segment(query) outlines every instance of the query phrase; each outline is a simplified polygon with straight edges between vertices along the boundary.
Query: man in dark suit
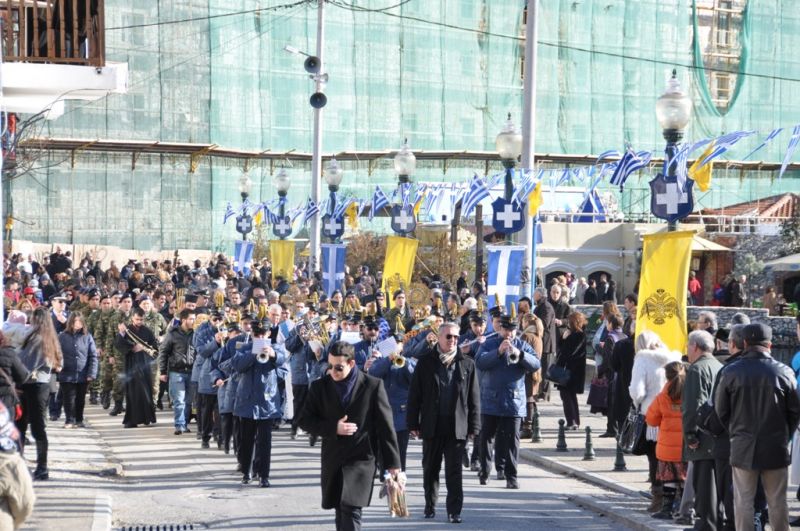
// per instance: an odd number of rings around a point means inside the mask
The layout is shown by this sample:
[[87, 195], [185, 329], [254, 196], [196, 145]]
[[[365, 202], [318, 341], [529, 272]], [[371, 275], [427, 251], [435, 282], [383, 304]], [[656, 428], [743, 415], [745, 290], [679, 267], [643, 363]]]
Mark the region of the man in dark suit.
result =
[[[541, 374], [546, 375], [548, 367], [556, 352], [556, 338], [557, 332], [555, 320], [555, 311], [552, 305], [548, 300], [547, 289], [540, 287], [534, 291], [534, 301], [536, 305], [533, 313], [542, 321], [544, 329], [542, 339], [543, 343], [541, 357]], [[540, 383], [538, 400], [549, 400], [550, 392], [550, 382], [545, 379]]]
[[353, 345], [340, 341], [333, 344], [328, 354], [329, 374], [311, 384], [298, 425], [312, 436], [323, 437], [321, 460], [322, 508], [336, 510], [336, 531], [357, 531], [361, 529], [362, 507], [370, 505], [376, 461], [370, 440], [377, 441], [384, 465], [392, 476], [400, 472], [400, 459], [396, 435], [393, 426], [392, 412], [382, 381], [356, 369]]
[[459, 326], [451, 322], [440, 325], [437, 342], [427, 347], [425, 352], [419, 358], [409, 392], [407, 411], [407, 424], [411, 435], [423, 438], [423, 483], [426, 503], [425, 518], [434, 518], [438, 494], [439, 480], [442, 458], [444, 456], [447, 493], [446, 506], [450, 523], [460, 523], [463, 503], [462, 468], [462, 458], [467, 438], [474, 438], [480, 431], [480, 396], [474, 361], [457, 350]]

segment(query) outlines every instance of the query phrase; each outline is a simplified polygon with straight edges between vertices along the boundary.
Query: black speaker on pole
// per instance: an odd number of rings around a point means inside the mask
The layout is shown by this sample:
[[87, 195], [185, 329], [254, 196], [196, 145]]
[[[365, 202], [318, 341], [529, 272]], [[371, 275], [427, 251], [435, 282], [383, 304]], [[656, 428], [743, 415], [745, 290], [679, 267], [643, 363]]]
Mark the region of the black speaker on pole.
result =
[[310, 97], [309, 102], [312, 107], [316, 109], [320, 109], [324, 107], [327, 103], [327, 98], [324, 93], [320, 92], [315, 92]]
[[319, 73], [320, 69], [320, 61], [318, 57], [312, 56], [308, 56], [304, 62], [304, 67], [307, 72], [311, 74], [315, 74]]

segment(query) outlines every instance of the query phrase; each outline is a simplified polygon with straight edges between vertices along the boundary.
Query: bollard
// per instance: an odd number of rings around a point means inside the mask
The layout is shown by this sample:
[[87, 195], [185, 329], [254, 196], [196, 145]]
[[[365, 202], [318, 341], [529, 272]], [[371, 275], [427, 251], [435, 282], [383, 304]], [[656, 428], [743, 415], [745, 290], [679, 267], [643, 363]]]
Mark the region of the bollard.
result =
[[621, 446], [617, 442], [616, 449], [616, 457], [613, 470], [616, 471], [627, 471], [626, 463], [624, 457]]
[[558, 431], [558, 438], [556, 447], [556, 451], [561, 452], [566, 452], [568, 451], [566, 439], [565, 434], [565, 427], [566, 421], [563, 419], [559, 419], [558, 422], [559, 426]]
[[532, 434], [531, 443], [538, 443], [542, 441], [540, 426], [539, 415], [538, 409], [534, 404], [534, 408], [532, 424]]
[[591, 461], [595, 460], [595, 453], [593, 449], [593, 445], [591, 435], [591, 427], [587, 426], [585, 429], [586, 435], [585, 449], [585, 453], [583, 459], [585, 461]]

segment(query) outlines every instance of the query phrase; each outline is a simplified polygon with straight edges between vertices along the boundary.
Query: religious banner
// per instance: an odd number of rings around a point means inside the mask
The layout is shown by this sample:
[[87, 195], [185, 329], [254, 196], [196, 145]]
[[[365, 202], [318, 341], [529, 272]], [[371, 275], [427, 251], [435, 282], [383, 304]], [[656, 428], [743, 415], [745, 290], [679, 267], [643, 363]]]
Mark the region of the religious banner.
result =
[[639, 300], [636, 327], [636, 336], [646, 329], [657, 333], [662, 340], [670, 349], [681, 353], [685, 352], [687, 340], [687, 289], [693, 237], [694, 231], [681, 231], [643, 235], [643, 252], [639, 291]]
[[270, 260], [272, 264], [272, 278], [274, 282], [279, 276], [291, 282], [293, 278], [294, 270], [294, 265], [295, 243], [293, 240], [270, 240]]
[[329, 298], [335, 290], [343, 290], [345, 275], [346, 246], [342, 244], [321, 244], [322, 278], [322, 286]]
[[499, 303], [504, 305], [509, 311], [512, 303], [517, 304], [520, 298], [521, 286], [521, 275], [526, 247], [522, 246], [502, 245], [490, 246], [486, 247], [487, 252], [488, 274], [487, 288], [489, 296], [499, 298]]
[[392, 294], [396, 289], [406, 288], [410, 285], [413, 270], [414, 262], [418, 247], [419, 241], [411, 238], [395, 236], [387, 236], [387, 244], [385, 262], [383, 270], [383, 281], [382, 288], [387, 294], [387, 306], [391, 307]]

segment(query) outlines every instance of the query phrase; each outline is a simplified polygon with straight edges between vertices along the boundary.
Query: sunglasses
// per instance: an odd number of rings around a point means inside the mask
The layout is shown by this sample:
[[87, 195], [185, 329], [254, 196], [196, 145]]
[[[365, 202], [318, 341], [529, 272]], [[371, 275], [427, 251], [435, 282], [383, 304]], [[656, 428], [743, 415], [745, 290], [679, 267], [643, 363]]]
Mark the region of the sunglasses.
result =
[[444, 337], [448, 340], [458, 339], [459, 337], [459, 335], [450, 334], [446, 334]]
[[371, 331], [378, 331], [379, 329], [379, 327], [375, 326], [370, 326], [366, 327], [366, 330]]
[[341, 364], [339, 364], [332, 366], [332, 368], [335, 372], [342, 372], [344, 371], [346, 366]]

